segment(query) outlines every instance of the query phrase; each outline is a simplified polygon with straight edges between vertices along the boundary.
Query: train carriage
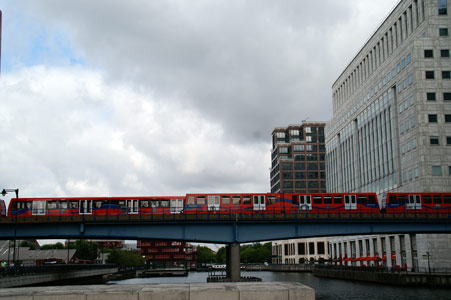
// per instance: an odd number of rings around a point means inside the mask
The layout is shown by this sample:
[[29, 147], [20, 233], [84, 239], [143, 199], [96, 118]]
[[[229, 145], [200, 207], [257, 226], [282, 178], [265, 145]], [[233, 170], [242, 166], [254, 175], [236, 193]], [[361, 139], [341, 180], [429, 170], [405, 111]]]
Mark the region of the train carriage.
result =
[[0, 217], [5, 217], [7, 215], [7, 211], [5, 202], [4, 200], [0, 200]]
[[387, 213], [408, 213], [412, 212], [417, 213], [449, 213], [451, 209], [451, 193], [387, 193], [383, 207]]

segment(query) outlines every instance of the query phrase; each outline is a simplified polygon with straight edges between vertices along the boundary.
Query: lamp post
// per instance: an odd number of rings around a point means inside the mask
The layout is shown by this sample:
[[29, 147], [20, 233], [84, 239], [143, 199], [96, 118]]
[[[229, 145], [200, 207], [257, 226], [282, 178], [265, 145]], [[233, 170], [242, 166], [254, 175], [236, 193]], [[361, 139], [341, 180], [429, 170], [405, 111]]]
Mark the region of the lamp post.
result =
[[[16, 263], [15, 259], [16, 255], [16, 246], [17, 228], [17, 207], [18, 201], [19, 189], [3, 189], [1, 193], [4, 198], [8, 192], [14, 192], [16, 196], [16, 201], [14, 206], [15, 212], [14, 234], [14, 243], [13, 260], [14, 266]], [[10, 207], [13, 208], [13, 206]]]
[[428, 274], [430, 274], [430, 259], [431, 255], [428, 250], [424, 256], [423, 254], [423, 258], [427, 258], [428, 264]]

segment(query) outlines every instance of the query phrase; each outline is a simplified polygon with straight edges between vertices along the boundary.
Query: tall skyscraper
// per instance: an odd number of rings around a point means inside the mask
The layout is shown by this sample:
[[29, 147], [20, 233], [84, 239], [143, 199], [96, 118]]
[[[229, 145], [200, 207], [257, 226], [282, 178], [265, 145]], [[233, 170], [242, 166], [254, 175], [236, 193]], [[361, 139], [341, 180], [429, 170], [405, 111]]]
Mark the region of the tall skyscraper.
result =
[[309, 192], [313, 193], [326, 191], [325, 156], [325, 138], [324, 131], [325, 123], [315, 122], [310, 122], [299, 125], [291, 125], [287, 127], [274, 129], [272, 135], [272, 165], [270, 174], [271, 190], [272, 193], [302, 193]]
[[451, 64], [450, 53], [451, 43], [449, 32], [451, 21], [446, 0], [401, 0], [340, 75], [332, 86], [333, 100], [333, 116], [326, 128], [326, 138], [327, 182], [328, 192], [374, 192], [381, 194], [388, 191], [442, 192], [451, 190]]

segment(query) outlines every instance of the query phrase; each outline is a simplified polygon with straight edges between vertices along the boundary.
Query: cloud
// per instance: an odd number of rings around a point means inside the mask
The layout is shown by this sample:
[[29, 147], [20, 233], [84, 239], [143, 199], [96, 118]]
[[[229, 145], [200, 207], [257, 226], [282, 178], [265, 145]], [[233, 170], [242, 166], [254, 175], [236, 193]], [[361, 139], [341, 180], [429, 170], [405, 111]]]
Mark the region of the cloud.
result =
[[315, 2], [297, 1], [274, 2], [270, 1], [127, 1], [126, 5], [121, 1], [66, 1], [43, 0], [26, 4], [28, 9], [39, 15], [51, 25], [67, 33], [69, 39], [82, 54], [88, 64], [104, 69], [109, 81], [127, 82], [135, 88], [151, 91], [160, 99], [169, 99], [199, 112], [203, 117], [222, 126], [227, 136], [243, 143], [266, 142], [274, 127], [297, 123], [308, 117], [312, 120], [327, 121], [331, 115], [331, 85], [343, 68], [393, 5], [395, 0], [376, 1], [341, 1], [327, 0]]
[[0, 85], [0, 99], [7, 99], [0, 115], [2, 122], [0, 134], [5, 140], [0, 146], [2, 171], [0, 181], [7, 186], [20, 187], [22, 196], [143, 195], [182, 195], [188, 192], [215, 191], [222, 192], [260, 190], [268, 190], [269, 143], [262, 143], [259, 147], [235, 144], [225, 137], [223, 128], [219, 124], [204, 118], [197, 112], [170, 101], [158, 100], [150, 93], [136, 91], [127, 86], [107, 83], [100, 72], [78, 68], [53, 68], [38, 66], [3, 76]]

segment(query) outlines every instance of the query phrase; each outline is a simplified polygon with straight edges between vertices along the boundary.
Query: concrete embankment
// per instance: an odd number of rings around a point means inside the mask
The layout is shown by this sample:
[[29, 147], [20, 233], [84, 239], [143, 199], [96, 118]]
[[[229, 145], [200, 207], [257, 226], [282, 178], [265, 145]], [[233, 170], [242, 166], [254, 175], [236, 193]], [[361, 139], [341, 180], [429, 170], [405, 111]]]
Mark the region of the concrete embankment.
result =
[[393, 285], [408, 286], [446, 287], [451, 287], [451, 274], [437, 274], [415, 273], [379, 272], [375, 272], [352, 270], [330, 269], [325, 268], [321, 269], [314, 268], [313, 271], [314, 276], [340, 279], [362, 281], [370, 282]]
[[282, 272], [311, 272], [312, 270], [312, 265], [302, 264], [298, 264], [288, 265], [290, 264], [272, 265], [257, 264], [255, 265], [245, 265], [245, 270], [248, 271], [261, 271]]
[[114, 300], [118, 299], [125, 300], [208, 300], [212, 299], [243, 300], [314, 300], [315, 296], [314, 290], [300, 283], [278, 282], [267, 282], [263, 283], [213, 283], [167, 284], [127, 285], [109, 285], [75, 286], [40, 287], [0, 289], [0, 300], [11, 300], [13, 299], [28, 300]]

